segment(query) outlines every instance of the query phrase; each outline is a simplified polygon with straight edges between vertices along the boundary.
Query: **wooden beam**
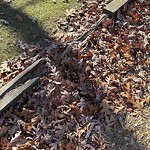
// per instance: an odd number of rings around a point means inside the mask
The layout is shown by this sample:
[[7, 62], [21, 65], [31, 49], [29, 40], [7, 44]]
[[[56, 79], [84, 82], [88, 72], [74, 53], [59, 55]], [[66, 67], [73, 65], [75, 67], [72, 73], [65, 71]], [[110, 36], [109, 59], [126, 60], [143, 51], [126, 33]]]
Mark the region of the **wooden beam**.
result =
[[105, 6], [103, 12], [104, 10], [104, 13], [111, 15], [115, 14], [122, 6], [126, 4], [129, 0], [113, 0], [113, 1], [109, 3], [109, 4]]
[[5, 85], [0, 89], [0, 98], [2, 98], [6, 93], [14, 88], [19, 85], [22, 84], [32, 77], [33, 78], [33, 76], [31, 74], [31, 72], [35, 70], [36, 68], [45, 63], [47, 59], [45, 58], [41, 58], [43, 59], [40, 59], [36, 61], [31, 65], [28, 67], [13, 79]]
[[28, 91], [28, 90], [33, 88], [33, 86], [34, 86], [38, 83], [39, 79], [39, 77], [35, 77], [37, 78], [34, 78], [28, 81], [24, 84], [23, 85], [16, 88], [11, 91], [9, 91], [6, 95], [5, 94], [1, 100], [0, 98], [0, 115], [2, 115], [4, 111], [6, 111], [10, 106], [14, 106], [19, 99], [20, 99], [24, 92]]

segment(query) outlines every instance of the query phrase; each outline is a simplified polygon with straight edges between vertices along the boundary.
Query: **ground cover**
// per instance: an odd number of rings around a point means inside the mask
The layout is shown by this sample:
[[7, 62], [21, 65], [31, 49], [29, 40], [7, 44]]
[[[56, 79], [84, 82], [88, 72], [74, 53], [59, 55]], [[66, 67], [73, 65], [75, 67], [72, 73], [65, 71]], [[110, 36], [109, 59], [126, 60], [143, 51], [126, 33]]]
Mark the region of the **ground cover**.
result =
[[150, 77], [149, 73], [150, 65], [150, 55], [148, 41], [149, 30], [148, 25], [149, 16], [148, 10], [149, 4], [148, 0], [143, 1], [135, 0], [117, 13], [116, 17], [105, 19], [103, 24], [95, 31], [91, 32], [89, 37], [74, 47], [70, 53], [64, 57], [61, 63], [58, 61], [62, 53], [71, 42], [78, 37], [94, 23], [102, 12], [102, 8], [108, 1], [101, 1], [87, 2], [82, 5], [81, 10], [75, 15], [72, 10], [63, 22], [60, 21], [60, 25], [63, 25], [65, 33], [59, 31], [52, 34], [45, 47], [32, 46], [26, 43], [21, 43], [21, 47], [25, 48], [26, 56], [4, 63], [1, 69], [1, 74], [0, 81], [3, 86], [10, 80], [17, 75], [20, 68], [24, 69], [38, 59], [42, 57], [48, 57], [49, 59], [43, 68], [37, 74], [45, 74], [38, 85], [32, 91], [25, 93], [16, 106], [15, 109], [7, 111], [0, 119], [0, 137], [1, 135], [0, 145], [2, 149], [10, 148], [19, 149], [73, 149], [124, 150], [149, 150], [150, 146], [149, 129], [150, 108], [149, 110], [150, 86]]
[[22, 54], [22, 50], [16, 46], [16, 42], [19, 41], [25, 41], [31, 44], [32, 43], [37, 43], [39, 42], [44, 38], [46, 33], [47, 35], [51, 33], [52, 28], [56, 28], [56, 24], [57, 24], [56, 20], [61, 18], [65, 15], [66, 9], [75, 8], [79, 8], [80, 4], [73, 0], [68, 3], [63, 2], [63, 0], [57, 0], [57, 1], [56, 5], [52, 0], [42, 0], [44, 1], [38, 0], [11, 0], [10, 4], [5, 1], [1, 0], [0, 3], [0, 56], [0, 62], [1, 62], [13, 56], [15, 56], [19, 54]]

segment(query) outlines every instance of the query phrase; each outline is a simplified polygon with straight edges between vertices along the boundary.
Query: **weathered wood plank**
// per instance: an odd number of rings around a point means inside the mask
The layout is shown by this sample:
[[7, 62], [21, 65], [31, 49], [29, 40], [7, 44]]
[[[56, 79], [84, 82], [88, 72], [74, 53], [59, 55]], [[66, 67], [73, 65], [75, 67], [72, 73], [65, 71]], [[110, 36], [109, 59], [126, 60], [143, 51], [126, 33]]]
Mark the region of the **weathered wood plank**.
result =
[[36, 61], [31, 65], [28, 67], [22, 72], [9, 82], [0, 89], [0, 98], [1, 98], [9, 91], [16, 87], [17, 85], [22, 84], [26, 81], [31, 78], [31, 75], [29, 75], [32, 71], [47, 61], [46, 60], [45, 58], [42, 59], [40, 59]]
[[35, 77], [37, 78], [34, 78], [28, 81], [24, 84], [23, 85], [16, 88], [11, 91], [9, 91], [6, 95], [5, 94], [1, 100], [0, 98], [0, 115], [11, 106], [15, 105], [18, 100], [20, 99], [24, 92], [28, 91], [30, 89], [38, 83], [39, 79], [39, 77]]
[[130, 0], [114, 0], [107, 5], [106, 6], [105, 8], [104, 6], [104, 13], [111, 15], [115, 13], [117, 11], [125, 4]]

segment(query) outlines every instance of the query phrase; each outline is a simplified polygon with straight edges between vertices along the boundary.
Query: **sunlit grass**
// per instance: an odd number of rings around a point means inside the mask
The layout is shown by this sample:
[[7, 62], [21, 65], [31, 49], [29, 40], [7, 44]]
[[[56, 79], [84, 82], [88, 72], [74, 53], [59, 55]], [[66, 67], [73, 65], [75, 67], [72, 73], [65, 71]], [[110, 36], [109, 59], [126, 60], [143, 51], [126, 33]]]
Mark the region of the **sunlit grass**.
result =
[[[10, 6], [4, 5], [0, 5], [0, 19], [4, 19], [9, 22], [9, 25], [7, 26], [0, 24], [0, 62], [1, 62], [7, 59], [16, 55], [20, 54], [20, 50], [14, 45], [15, 41], [21, 40], [25, 41], [29, 43], [37, 42], [43, 38], [44, 34], [52, 28], [55, 28], [56, 23], [53, 21], [55, 20], [65, 16], [66, 9], [75, 8], [79, 8], [80, 4], [75, 1], [77, 0], [70, 0], [70, 3], [64, 3], [63, 0], [57, 0], [57, 4], [54, 4], [53, 0], [13, 0]], [[22, 22], [17, 19], [17, 15], [21, 16], [24, 20]], [[36, 34], [39, 34], [39, 39], [35, 39], [32, 37]], [[36, 20], [36, 23], [33, 22]]]

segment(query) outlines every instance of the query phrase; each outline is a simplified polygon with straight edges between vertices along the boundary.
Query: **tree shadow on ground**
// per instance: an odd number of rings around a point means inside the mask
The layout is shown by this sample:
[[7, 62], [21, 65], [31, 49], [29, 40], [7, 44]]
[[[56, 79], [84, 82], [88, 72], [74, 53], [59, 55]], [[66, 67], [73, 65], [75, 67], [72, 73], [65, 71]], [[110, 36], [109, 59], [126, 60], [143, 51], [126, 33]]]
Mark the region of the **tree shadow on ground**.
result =
[[[99, 102], [95, 101], [96, 100], [96, 96], [91, 92], [93, 87], [92, 88], [93, 82], [90, 80], [84, 79], [87, 80], [80, 83], [79, 78], [79, 76], [84, 74], [88, 74], [90, 72], [85, 69], [88, 64], [84, 63], [85, 66], [80, 70], [77, 70], [76, 67], [78, 63], [77, 61], [71, 60], [75, 62], [66, 63], [63, 67], [64, 68], [69, 70], [65, 72], [70, 72], [70, 74], [66, 75], [66, 79], [73, 83], [76, 88], [76, 85], [79, 93], [80, 100], [81, 99], [83, 99], [85, 103], [85, 106], [83, 111], [83, 115], [90, 117], [101, 122], [102, 127], [104, 131], [103, 134], [107, 144], [108, 142], [108, 149], [111, 150], [148, 150], [145, 143], [135, 142], [140, 139], [136, 136], [134, 134], [134, 128], [128, 128], [126, 125], [126, 118], [127, 114], [122, 115], [118, 114], [119, 115], [114, 114], [111, 107], [110, 107], [108, 102], [104, 100], [110, 95], [116, 95], [115, 91], [110, 91], [112, 92], [107, 95], [106, 93], [103, 93], [103, 89], [98, 89], [102, 92], [99, 93], [100, 97]], [[95, 108], [95, 113], [93, 109], [93, 108]], [[113, 129], [109, 131], [108, 129], [112, 129], [111, 128]], [[97, 88], [99, 87], [95, 87], [93, 88]], [[97, 113], [96, 109], [98, 109]], [[82, 89], [81, 91], [79, 90]]]
[[9, 24], [9, 28], [10, 26], [14, 32], [22, 36], [23, 40], [29, 43], [34, 42], [38, 42], [45, 37], [46, 37], [46, 33], [38, 23], [34, 19], [23, 13], [20, 10], [12, 8], [10, 5], [6, 4], [2, 4], [1, 6], [0, 4], [0, 19], [6, 20]]
[[[9, 22], [9, 26], [16, 32], [22, 36], [24, 41], [26, 41], [27, 43], [34, 42], [32, 41], [37, 42], [43, 40], [45, 37], [46, 39], [47, 34], [38, 23], [34, 22], [33, 18], [31, 18], [27, 15], [16, 9], [11, 8], [9, 5], [5, 4], [1, 5], [0, 6], [0, 13], [5, 13], [1, 15], [0, 14], [0, 19], [3, 19], [8, 21]], [[128, 131], [126, 131], [130, 133], [124, 133], [126, 132], [121, 129], [123, 128], [121, 128], [112, 132], [108, 132], [106, 135], [106, 139], [113, 145], [111, 149], [117, 150], [121, 149], [119, 148], [121, 145], [122, 150], [140, 150], [144, 149], [146, 150], [146, 148], [141, 147], [140, 144], [139, 144], [134, 141], [132, 143], [134, 144], [130, 145], [129, 142], [130, 138], [127, 140], [125, 140], [128, 135], [133, 139], [133, 137], [132, 132]], [[65, 78], [73, 83], [76, 83], [73, 74], [68, 77]], [[79, 71], [77, 70], [72, 70], [74, 67], [71, 63], [66, 65], [68, 65], [71, 73]], [[85, 94], [84, 96], [81, 92], [81, 97], [83, 97], [87, 98]], [[87, 72], [86, 70], [82, 70], [83, 73]], [[89, 80], [89, 84], [92, 84], [91, 80], [90, 82]], [[89, 101], [87, 101], [87, 105], [89, 105]], [[120, 134], [124, 134], [126, 135], [121, 135], [120, 137]], [[64, 66], [65, 67], [67, 68], [68, 67]], [[91, 99], [93, 99], [92, 96]], [[97, 119], [97, 117], [94, 118]], [[30, 28], [30, 33], [29, 31]], [[31, 30], [32, 28], [32, 32]], [[64, 69], [66, 68], [62, 68]], [[108, 109], [110, 109], [109, 107]], [[34, 36], [36, 37], [33, 37]], [[56, 63], [57, 65], [57, 62]], [[86, 104], [86, 101], [85, 102]], [[88, 111], [88, 108], [87, 109]]]

